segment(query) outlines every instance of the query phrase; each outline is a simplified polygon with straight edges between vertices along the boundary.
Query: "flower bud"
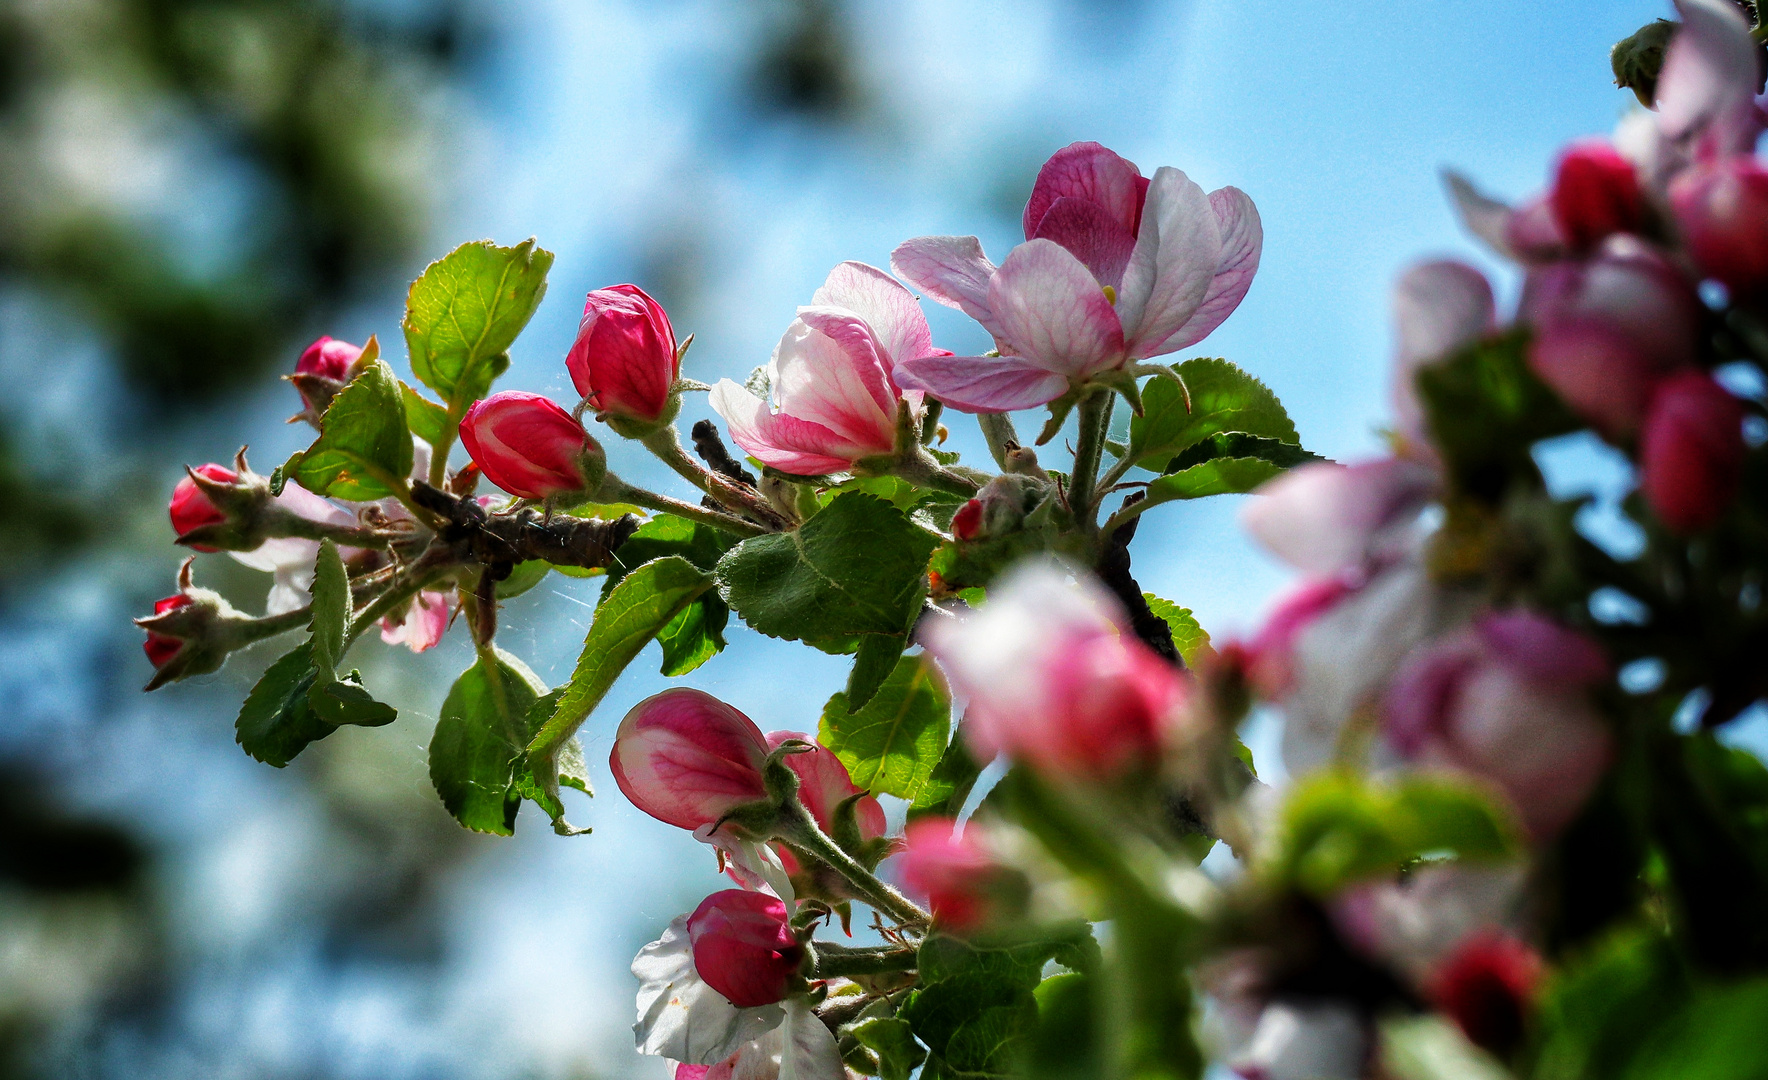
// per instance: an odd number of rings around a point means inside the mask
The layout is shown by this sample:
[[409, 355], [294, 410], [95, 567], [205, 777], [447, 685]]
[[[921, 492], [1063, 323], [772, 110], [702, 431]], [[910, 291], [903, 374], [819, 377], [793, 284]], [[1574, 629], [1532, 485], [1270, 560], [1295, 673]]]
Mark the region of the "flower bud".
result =
[[1739, 155], [1711, 164], [1694, 166], [1677, 177], [1669, 188], [1670, 203], [1688, 252], [1704, 274], [1725, 284], [1735, 298], [1757, 300], [1768, 290], [1768, 171], [1751, 155]]
[[1005, 866], [976, 839], [977, 824], [972, 823], [960, 832], [954, 820], [929, 816], [909, 822], [904, 834], [905, 846], [896, 864], [902, 882], [912, 894], [925, 897], [940, 928], [962, 934], [980, 930], [997, 917], [1023, 905], [1028, 887], [1024, 875]]
[[692, 831], [716, 822], [736, 808], [768, 798], [762, 771], [770, 751], [766, 738], [746, 715], [702, 691], [679, 687], [663, 691], [637, 704], [618, 725], [609, 767], [619, 788], [638, 809], [661, 821]]
[[473, 404], [460, 424], [461, 440], [485, 477], [502, 489], [523, 498], [542, 499], [589, 490], [600, 484], [606, 470], [601, 448], [569, 413], [544, 396], [520, 391], [505, 391]]
[[969, 731], [983, 753], [1006, 752], [1052, 774], [1098, 779], [1153, 764], [1187, 693], [1182, 676], [1136, 639], [1112, 597], [1090, 581], [1075, 588], [1049, 566], [1035, 565], [1013, 573], [992, 590], [988, 604], [966, 616], [927, 623], [925, 641], [960, 693], [971, 699]]
[[885, 814], [877, 799], [853, 784], [849, 773], [836, 754], [805, 734], [787, 731], [768, 733], [766, 740], [770, 750], [777, 750], [783, 743], [795, 740], [811, 743], [815, 748], [808, 752], [784, 755], [782, 760], [800, 780], [798, 797], [824, 832], [840, 841], [845, 839], [838, 834], [847, 830], [840, 822], [840, 807], [845, 802], [859, 796], [852, 804], [852, 827], [857, 828], [857, 835], [849, 838], [863, 843], [883, 835], [886, 828]]
[[305, 420], [317, 427], [331, 400], [350, 380], [352, 367], [365, 350], [361, 347], [323, 335], [305, 349], [298, 361], [295, 373], [288, 377], [302, 397], [304, 410], [290, 421]]
[[667, 423], [679, 407], [679, 396], [672, 391], [679, 373], [679, 356], [673, 328], [664, 309], [636, 285], [622, 284], [589, 292], [576, 339], [565, 361], [577, 391], [604, 420], [637, 421], [640, 428]]
[[[168, 663], [185, 645], [184, 639], [149, 630], [144, 645], [144, 651], [157, 671]], [[158, 616], [193, 603], [190, 598], [181, 592], [155, 602], [153, 615]]]
[[1591, 250], [1613, 233], [1640, 233], [1646, 222], [1646, 203], [1633, 164], [1618, 153], [1607, 140], [1591, 139], [1573, 143], [1560, 157], [1550, 200], [1561, 233], [1572, 251], [1581, 253]]
[[788, 996], [805, 958], [805, 949], [791, 931], [786, 905], [776, 896], [732, 888], [706, 896], [687, 921], [695, 970], [700, 978], [739, 1009], [779, 1003]]
[[983, 504], [979, 499], [973, 498], [962, 505], [953, 516], [951, 523], [951, 530], [954, 537], [961, 541], [973, 540], [979, 535], [983, 519]]
[[151, 691], [169, 682], [218, 670], [230, 652], [264, 636], [263, 621], [255, 620], [236, 610], [216, 592], [194, 586], [192, 575], [193, 558], [183, 563], [178, 576], [178, 593], [155, 602], [153, 614], [133, 621], [149, 634], [143, 649], [157, 671], [144, 689]]
[[1734, 500], [1740, 485], [1747, 449], [1742, 433], [1744, 410], [1740, 402], [1706, 373], [1691, 370], [1662, 381], [1651, 400], [1640, 442], [1641, 489], [1649, 505], [1670, 530], [1685, 535], [1702, 531], [1717, 523]]
[[1470, 1041], [1504, 1058], [1519, 1046], [1525, 1034], [1527, 1021], [1545, 972], [1540, 956], [1529, 946], [1506, 935], [1488, 930], [1474, 935], [1459, 945], [1437, 972], [1428, 991], [1435, 1005], [1459, 1025]]
[[[188, 471], [188, 475], [175, 486], [169, 505], [169, 515], [175, 531], [180, 538], [200, 528], [225, 524], [228, 519], [226, 514], [216, 506], [200, 483], [199, 478], [218, 484], [232, 484], [238, 480], [238, 474], [220, 464], [208, 463]], [[206, 544], [191, 543], [193, 550], [212, 553], [220, 549]]]

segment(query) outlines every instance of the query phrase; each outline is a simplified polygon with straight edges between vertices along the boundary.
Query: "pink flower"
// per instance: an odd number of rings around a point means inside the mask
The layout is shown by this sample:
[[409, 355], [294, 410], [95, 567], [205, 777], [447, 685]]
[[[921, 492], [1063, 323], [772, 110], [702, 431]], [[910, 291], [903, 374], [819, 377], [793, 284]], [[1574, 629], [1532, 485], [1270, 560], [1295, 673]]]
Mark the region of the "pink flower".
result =
[[569, 413], [544, 396], [518, 391], [505, 391], [473, 404], [460, 424], [461, 440], [485, 476], [502, 489], [523, 498], [538, 499], [582, 491], [600, 480], [601, 448]]
[[849, 773], [836, 754], [805, 734], [791, 731], [775, 731], [765, 737], [770, 751], [791, 739], [813, 744], [814, 749], [809, 752], [785, 755], [782, 760], [800, 779], [799, 798], [824, 832], [832, 835], [836, 811], [841, 803], [857, 795], [861, 796], [854, 805], [855, 819], [862, 841], [882, 836], [886, 827], [884, 812], [877, 799], [853, 784]]
[[1613, 233], [1640, 233], [1646, 221], [1646, 202], [1634, 166], [1605, 139], [1588, 139], [1575, 142], [1561, 154], [1549, 199], [1562, 236], [1573, 252], [1588, 252]]
[[1436, 473], [1422, 464], [1388, 457], [1349, 466], [1319, 462], [1296, 468], [1263, 485], [1241, 512], [1241, 525], [1267, 550], [1295, 568], [1318, 577], [1336, 577], [1348, 573], [1363, 575], [1387, 562], [1409, 546], [1415, 520], [1439, 483]]
[[1676, 0], [1682, 26], [1671, 41], [1660, 72], [1655, 102], [1658, 132], [1680, 158], [1707, 161], [1751, 150], [1764, 125], [1755, 98], [1761, 83], [1760, 50], [1740, 9], [1726, 0]]
[[671, 390], [680, 371], [675, 335], [665, 310], [636, 285], [621, 284], [589, 292], [576, 339], [565, 361], [576, 389], [596, 412], [646, 422], [662, 421], [671, 401]]
[[1461, 944], [1438, 971], [1430, 987], [1430, 997], [1441, 1011], [1456, 1021], [1471, 1042], [1504, 1057], [1519, 1046], [1546, 970], [1540, 954], [1522, 942], [1501, 933], [1490, 932], [1472, 936]]
[[1495, 307], [1491, 285], [1478, 269], [1449, 259], [1420, 263], [1406, 271], [1395, 284], [1392, 301], [1395, 338], [1392, 396], [1397, 428], [1419, 448], [1428, 446], [1428, 436], [1416, 388], [1417, 371], [1423, 366], [1447, 358], [1495, 329]]
[[[145, 653], [157, 671], [178, 654], [185, 644], [185, 639], [149, 631], [144, 646]], [[154, 615], [161, 615], [193, 603], [191, 598], [182, 592], [156, 601], [154, 607]]]
[[927, 898], [933, 915], [943, 928], [959, 933], [974, 931], [989, 922], [993, 900], [991, 881], [999, 876], [1002, 868], [994, 856], [976, 842], [969, 829], [959, 832], [955, 822], [946, 818], [925, 817], [909, 822], [903, 835], [906, 845], [897, 864], [900, 878], [912, 893]]
[[736, 807], [768, 797], [761, 771], [770, 750], [766, 739], [750, 719], [734, 708], [701, 691], [682, 687], [668, 689], [637, 704], [618, 726], [609, 765], [619, 788], [638, 809], [661, 821], [692, 831], [715, 823]]
[[[224, 523], [228, 518], [208, 497], [188, 474], [176, 484], [169, 505], [170, 519], [176, 533], [181, 537], [199, 527]], [[238, 473], [214, 462], [196, 467], [193, 471], [203, 478], [221, 483], [232, 483], [238, 480]], [[213, 546], [192, 544], [195, 550], [209, 552], [219, 550]]]
[[1759, 299], [1768, 287], [1768, 171], [1751, 155], [1737, 155], [1716, 163], [1692, 168], [1672, 182], [1669, 192], [1671, 205], [1688, 252], [1706, 275], [1724, 283], [1735, 297], [1746, 300]]
[[380, 631], [383, 642], [390, 645], [405, 644], [413, 653], [420, 653], [440, 643], [450, 623], [454, 598], [451, 592], [425, 590], [419, 593], [401, 615], [384, 617], [380, 622]]
[[726, 420], [732, 439], [763, 463], [793, 474], [818, 475], [848, 469], [856, 460], [892, 452], [895, 443], [899, 402], [906, 402], [915, 418], [920, 416], [922, 393], [903, 389], [897, 377], [904, 362], [943, 353], [933, 348], [927, 322], [914, 297], [888, 274], [864, 264], [847, 261], [836, 268], [782, 337], [769, 366], [772, 404], [728, 379], [712, 389], [711, 405]]
[[1305, 580], [1279, 600], [1257, 635], [1241, 649], [1249, 676], [1261, 695], [1269, 699], [1278, 699], [1286, 695], [1294, 683], [1294, 655], [1296, 640], [1307, 627], [1354, 591], [1350, 585], [1337, 577]]
[[1586, 637], [1532, 613], [1519, 611], [1481, 616], [1470, 629], [1439, 639], [1408, 658], [1388, 688], [1383, 708], [1386, 739], [1404, 756], [1457, 767], [1493, 780], [1508, 795], [1536, 839], [1555, 836], [1576, 814], [1610, 762], [1610, 732], [1589, 702], [1587, 688], [1607, 677], [1610, 666], [1598, 646]]
[[1004, 751], [1054, 775], [1103, 778], [1152, 763], [1159, 753], [1188, 691], [1181, 675], [1135, 638], [1114, 599], [1090, 581], [1073, 587], [1052, 567], [1034, 564], [1013, 572], [992, 588], [988, 604], [964, 616], [924, 623], [924, 641], [951, 679], [955, 690], [970, 698], [968, 732], [983, 754]]
[[1647, 412], [1639, 447], [1641, 489], [1657, 516], [1673, 531], [1683, 535], [1701, 532], [1717, 523], [1734, 500], [1741, 482], [1747, 447], [1742, 437], [1743, 405], [1706, 373], [1692, 370], [1665, 379], [1656, 389]]
[[349, 368], [360, 356], [363, 350], [360, 346], [326, 336], [321, 336], [304, 350], [297, 363], [296, 373], [302, 375], [315, 375], [338, 382], [347, 382]]
[[1178, 170], [1163, 166], [1147, 181], [1133, 164], [1095, 143], [1076, 143], [1056, 153], [1041, 170], [1024, 214], [1025, 241], [997, 268], [986, 258], [976, 237], [921, 237], [904, 242], [891, 256], [897, 274], [942, 304], [962, 309], [995, 337], [999, 357], [933, 357], [905, 362], [898, 382], [925, 390], [951, 406], [969, 412], [1004, 412], [1047, 404], [1090, 378], [1139, 360], [1186, 348], [1207, 336], [1240, 304], [1257, 270], [1263, 233], [1256, 209], [1247, 195], [1230, 186], [1208, 194]]
[[786, 999], [806, 953], [790, 929], [787, 907], [778, 897], [734, 888], [710, 894], [693, 912], [687, 923], [694, 965], [701, 979], [739, 1009], [767, 1005]]

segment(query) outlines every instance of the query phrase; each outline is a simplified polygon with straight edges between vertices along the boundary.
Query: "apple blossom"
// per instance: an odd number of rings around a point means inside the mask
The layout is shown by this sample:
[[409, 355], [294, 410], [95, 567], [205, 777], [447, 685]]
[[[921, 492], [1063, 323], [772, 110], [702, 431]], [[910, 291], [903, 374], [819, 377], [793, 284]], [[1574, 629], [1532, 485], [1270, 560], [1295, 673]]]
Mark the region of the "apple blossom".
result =
[[906, 361], [943, 353], [933, 347], [925, 317], [912, 294], [882, 270], [849, 261], [836, 267], [784, 334], [768, 367], [771, 403], [730, 379], [722, 380], [712, 389], [711, 405], [726, 420], [732, 440], [763, 463], [793, 474], [818, 475], [847, 469], [860, 459], [890, 454], [896, 447], [899, 409], [906, 407], [918, 425], [923, 394], [901, 386], [897, 376]]
[[1296, 639], [1310, 625], [1356, 590], [1340, 578], [1307, 579], [1279, 599], [1257, 634], [1243, 646], [1242, 652], [1248, 673], [1260, 693], [1268, 698], [1282, 699], [1294, 685], [1294, 654]]
[[1678, 177], [1669, 188], [1670, 201], [1684, 244], [1702, 273], [1725, 284], [1735, 298], [1751, 301], [1760, 300], [1768, 286], [1768, 170], [1752, 155], [1737, 155], [1714, 163], [1695, 166]]
[[784, 1019], [775, 1027], [741, 1046], [726, 1059], [710, 1066], [681, 1063], [676, 1066], [671, 1080], [848, 1080], [853, 1075], [843, 1065], [835, 1038], [805, 1000], [795, 998], [786, 1003]]
[[678, 687], [658, 693], [634, 706], [617, 728], [609, 765], [617, 784], [633, 805], [658, 820], [692, 831], [712, 825], [736, 807], [768, 797], [761, 770], [770, 751], [767, 740], [749, 718], [731, 706], [700, 690]]
[[1349, 466], [1318, 462], [1296, 468], [1259, 487], [1256, 498], [1241, 510], [1241, 524], [1265, 549], [1296, 568], [1315, 576], [1363, 575], [1388, 562], [1415, 543], [1415, 523], [1426, 502], [1441, 482], [1435, 471], [1421, 464], [1397, 458], [1382, 458]]
[[997, 267], [986, 258], [976, 237], [925, 236], [902, 243], [892, 255], [892, 268], [936, 301], [965, 311], [993, 335], [1000, 355], [993, 357], [931, 357], [905, 362], [899, 382], [927, 391], [958, 410], [1001, 413], [1046, 404], [1078, 386], [1140, 360], [1186, 348], [1207, 336], [1240, 304], [1257, 270], [1263, 233], [1255, 206], [1243, 192], [1229, 186], [1207, 194], [1181, 171], [1165, 166], [1145, 180], [1135, 166], [1097, 143], [1076, 143], [1054, 154], [1040, 172], [1024, 214], [1025, 240]]
[[1351, 1004], [1328, 999], [1316, 1000], [1274, 1000], [1262, 1010], [1248, 1043], [1228, 1059], [1228, 1067], [1243, 1080], [1358, 1080], [1363, 1076], [1369, 1041], [1365, 1020]]
[[1549, 199], [1562, 236], [1573, 252], [1582, 253], [1592, 249], [1613, 233], [1641, 233], [1647, 221], [1647, 204], [1633, 164], [1604, 139], [1588, 139], [1575, 142], [1561, 153]]
[[733, 888], [707, 896], [686, 921], [697, 973], [733, 1005], [744, 1008], [771, 1004], [786, 999], [807, 953], [790, 928], [788, 909], [779, 897]]
[[460, 439], [486, 478], [502, 489], [523, 498], [543, 499], [592, 489], [606, 472], [600, 447], [576, 419], [551, 400], [540, 395], [518, 391], [505, 391], [473, 404], [460, 423]]
[[849, 772], [834, 752], [823, 746], [810, 736], [799, 732], [777, 731], [766, 734], [769, 750], [776, 750], [784, 743], [795, 740], [811, 744], [813, 749], [807, 752], [783, 755], [782, 760], [801, 781], [797, 796], [825, 833], [834, 835], [837, 810], [842, 803], [859, 795], [853, 804], [854, 819], [862, 841], [882, 836], [886, 828], [884, 812], [877, 799], [852, 783]]
[[632, 962], [631, 972], [641, 982], [637, 998], [637, 1022], [634, 1027], [636, 1049], [642, 1054], [653, 1055], [692, 1065], [714, 1065], [734, 1055], [745, 1045], [780, 1026], [788, 1011], [778, 1002], [752, 1007], [737, 1007], [698, 975], [688, 925], [689, 915], [680, 915], [669, 924], [661, 938], [643, 947]]
[[[201, 527], [222, 524], [227, 521], [227, 515], [216, 506], [191, 475], [187, 475], [176, 484], [169, 505], [169, 515], [176, 534], [181, 537]], [[189, 470], [197, 476], [220, 483], [234, 483], [239, 477], [235, 471], [216, 463], [208, 463]], [[202, 544], [191, 544], [192, 549], [209, 553], [220, 549]]]
[[971, 700], [967, 732], [982, 753], [1006, 752], [1052, 774], [1097, 779], [1153, 763], [1188, 693], [1183, 676], [1135, 638], [1115, 600], [1089, 579], [1071, 586], [1053, 566], [1032, 564], [1013, 571], [991, 587], [988, 604], [966, 615], [923, 623], [923, 640], [959, 692]]
[[667, 422], [680, 399], [672, 394], [679, 371], [679, 357], [674, 331], [664, 308], [636, 285], [620, 284], [589, 292], [576, 338], [565, 360], [576, 390], [597, 413], [609, 418], [652, 424]]
[[1416, 389], [1417, 372], [1423, 365], [1446, 358], [1495, 330], [1495, 305], [1490, 284], [1479, 270], [1454, 260], [1434, 260], [1410, 267], [1395, 284], [1392, 301], [1395, 347], [1391, 394], [1397, 429], [1411, 439], [1413, 449], [1420, 450], [1429, 444]]
[[420, 653], [438, 644], [446, 633], [454, 609], [454, 593], [423, 589], [401, 614], [385, 616], [380, 623], [381, 640], [388, 645], [406, 645], [413, 653]]
[[1641, 489], [1657, 516], [1674, 532], [1685, 535], [1700, 532], [1716, 524], [1735, 499], [1742, 477], [1747, 448], [1742, 435], [1744, 409], [1740, 401], [1704, 372], [1688, 371], [1662, 381], [1651, 399], [1640, 442]]

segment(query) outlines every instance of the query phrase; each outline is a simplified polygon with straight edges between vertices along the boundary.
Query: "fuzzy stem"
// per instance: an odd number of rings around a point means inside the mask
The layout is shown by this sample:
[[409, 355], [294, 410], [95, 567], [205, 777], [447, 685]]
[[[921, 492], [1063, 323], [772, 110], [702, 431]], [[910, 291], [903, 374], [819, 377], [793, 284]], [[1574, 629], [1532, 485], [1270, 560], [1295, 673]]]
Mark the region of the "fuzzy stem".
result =
[[991, 454], [998, 466], [1004, 470], [1007, 466], [1009, 452], [1021, 444], [1010, 415], [1005, 413], [983, 413], [977, 415], [976, 419], [986, 441]]
[[797, 798], [788, 798], [781, 810], [781, 820], [776, 827], [775, 838], [784, 840], [826, 863], [845, 878], [857, 896], [881, 913], [904, 925], [925, 925], [931, 917], [906, 897], [865, 869], [826, 835]]
[[748, 515], [782, 527], [786, 524], [759, 493], [745, 488], [710, 470], [687, 454], [673, 425], [667, 425], [640, 440], [644, 446], [679, 475], [734, 513]]
[[1069, 503], [1076, 517], [1089, 531], [1095, 518], [1094, 494], [1096, 477], [1105, 439], [1105, 428], [1109, 421], [1110, 407], [1116, 397], [1110, 389], [1096, 388], [1086, 392], [1079, 405], [1077, 446], [1069, 490]]
[[770, 530], [730, 514], [710, 510], [633, 486], [609, 473], [604, 480], [598, 495], [599, 499], [606, 502], [628, 502], [651, 509], [676, 515], [745, 538], [769, 535]]
[[892, 946], [871, 949], [859, 948], [847, 948], [831, 943], [818, 942], [814, 945], [816, 956], [816, 977], [825, 979], [840, 976], [862, 975], [914, 970], [917, 964], [916, 950]]
[[390, 547], [398, 536], [369, 529], [328, 522], [316, 521], [290, 514], [287, 521], [282, 523], [279, 535], [315, 540], [332, 540], [342, 546], [383, 549]]

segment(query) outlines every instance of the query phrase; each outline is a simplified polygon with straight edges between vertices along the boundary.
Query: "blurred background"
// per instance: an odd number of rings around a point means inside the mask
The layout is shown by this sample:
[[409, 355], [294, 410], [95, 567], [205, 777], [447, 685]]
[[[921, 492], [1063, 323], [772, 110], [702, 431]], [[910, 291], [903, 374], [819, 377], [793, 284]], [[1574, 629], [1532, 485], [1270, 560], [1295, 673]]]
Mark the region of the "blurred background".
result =
[[[263, 472], [311, 437], [282, 422], [299, 404], [280, 376], [316, 335], [382, 339], [400, 370], [403, 287], [427, 262], [467, 239], [538, 240], [559, 255], [546, 298], [502, 385], [571, 397], [563, 362], [588, 288], [637, 281], [697, 337], [684, 373], [705, 381], [748, 373], [837, 261], [886, 263], [896, 242], [923, 233], [977, 233], [998, 260], [1019, 237], [1019, 213], [1039, 163], [1062, 144], [1094, 138], [1141, 164], [1181, 166], [1207, 188], [1234, 183], [1256, 199], [1266, 231], [1263, 267], [1242, 309], [1204, 345], [1264, 378], [1287, 403], [1309, 448], [1342, 460], [1376, 452], [1385, 410], [1389, 282], [1414, 257], [1454, 253], [1492, 269], [1505, 296], [1516, 286], [1456, 229], [1436, 173], [1451, 164], [1507, 198], [1532, 192], [1569, 136], [1607, 131], [1632, 99], [1609, 83], [1608, 47], [1669, 7], [1659, 2], [1357, 2], [1304, 6], [1255, 0], [854, 0], [0, 0], [0, 1077], [437, 1078], [663, 1077], [661, 1064], [631, 1052], [632, 953], [718, 882], [708, 849], [627, 807], [605, 773], [610, 729], [630, 704], [662, 686], [651, 654], [636, 663], [583, 734], [601, 797], [566, 796], [592, 836], [561, 840], [528, 807], [512, 840], [465, 833], [430, 792], [423, 752], [448, 682], [471, 658], [461, 632], [421, 658], [371, 642], [352, 655], [379, 696], [402, 708], [395, 727], [343, 730], [280, 771], [249, 761], [232, 742], [232, 717], [275, 646], [237, 656], [220, 674], [143, 696], [149, 668], [129, 619], [169, 592], [180, 559], [163, 508], [183, 464], [226, 459], [244, 442]], [[1239, 538], [1231, 498], [1149, 515], [1133, 549], [1142, 586], [1188, 605], [1217, 636], [1251, 628], [1285, 574]], [[688, 677], [773, 729], [812, 730], [845, 662], [732, 626], [728, 654]], [[501, 641], [551, 683], [568, 674], [599, 584], [556, 576], [512, 603]], [[1609, 506], [1630, 480], [1608, 457], [1576, 441], [1554, 451], [1557, 481], [1603, 495], [1586, 526], [1626, 544]], [[202, 558], [198, 579], [256, 610], [269, 582], [223, 557]], [[967, 353], [986, 347], [982, 331], [954, 312], [928, 304], [937, 344]], [[631, 448], [613, 447], [613, 465], [631, 478], [676, 490]], [[1267, 724], [1248, 732], [1264, 776], [1281, 776]], [[967, 420], [956, 419], [957, 447], [983, 453]]]

